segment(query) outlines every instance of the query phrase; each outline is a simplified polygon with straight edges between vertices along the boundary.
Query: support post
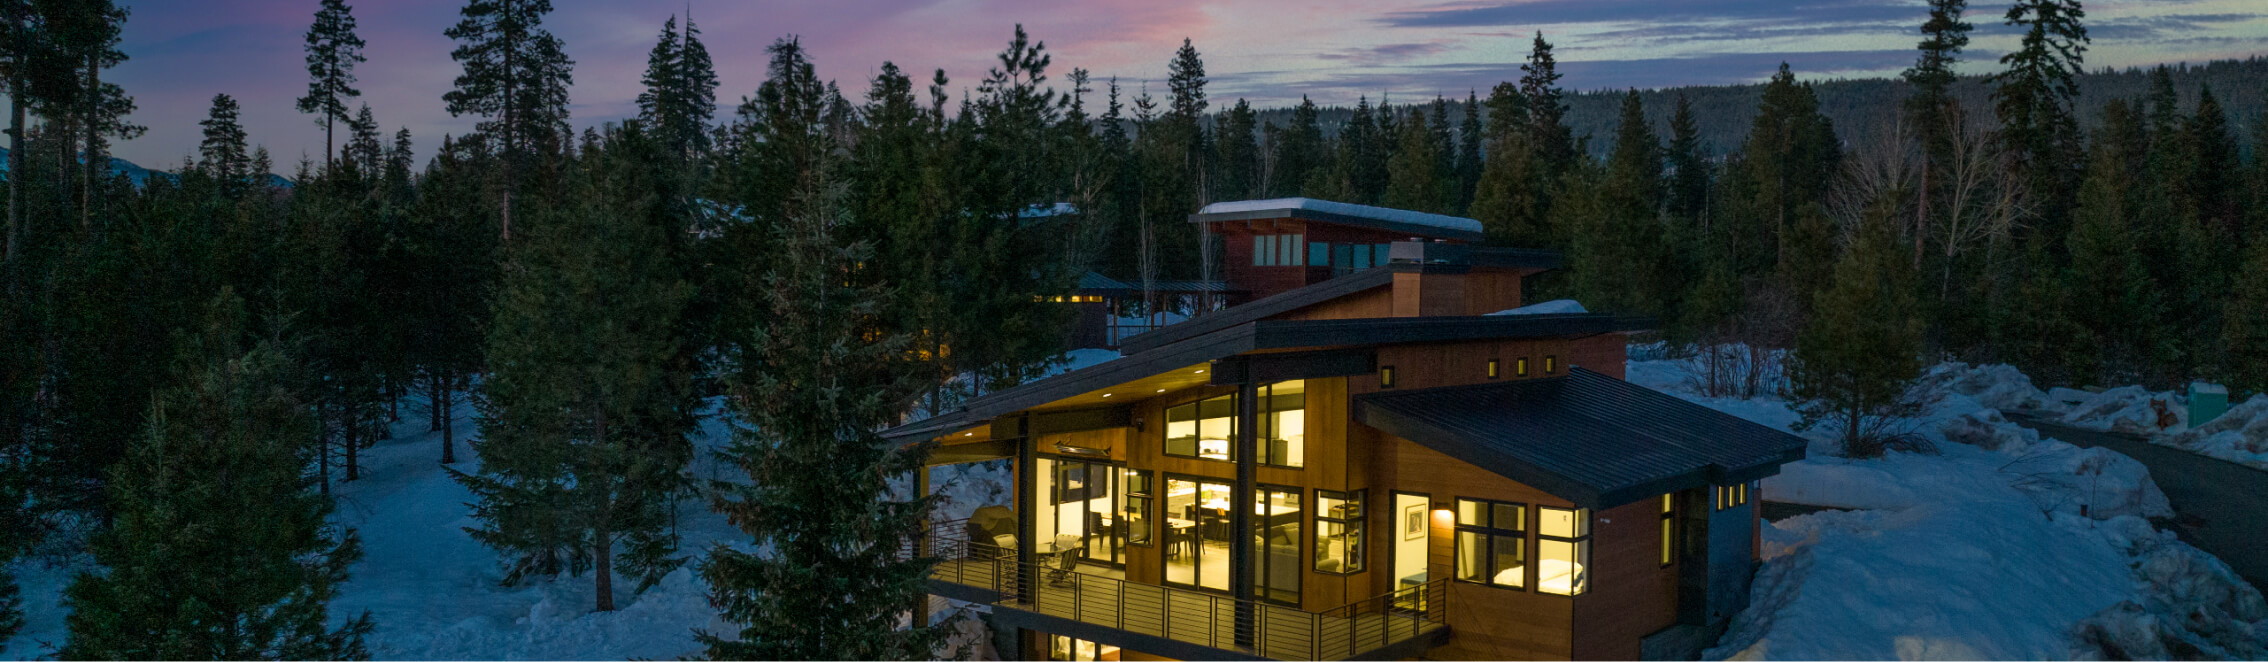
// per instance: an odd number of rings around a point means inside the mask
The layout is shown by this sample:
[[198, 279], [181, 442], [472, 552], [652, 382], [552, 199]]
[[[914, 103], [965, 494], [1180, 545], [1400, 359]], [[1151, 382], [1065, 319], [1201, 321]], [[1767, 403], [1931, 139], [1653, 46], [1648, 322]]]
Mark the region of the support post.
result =
[[[917, 559], [932, 558], [933, 540], [936, 525], [925, 518], [921, 531], [917, 534], [913, 551]], [[925, 463], [915, 469], [915, 495], [917, 499], [926, 499], [931, 493], [931, 467]], [[913, 612], [911, 624], [912, 628], [923, 628], [929, 626], [931, 618], [930, 607], [932, 600], [926, 593]]]
[[[1017, 444], [1016, 501], [1017, 549], [1017, 579], [1013, 589], [1018, 600], [1037, 600], [1032, 591], [1037, 587], [1038, 568], [1034, 558], [1035, 547], [1038, 543], [1035, 518], [1038, 508], [1036, 461], [1036, 441], [1022, 420], [1013, 421], [1020, 435]], [[995, 426], [1001, 425], [1001, 421], [996, 421]]]
[[1237, 599], [1235, 633], [1237, 646], [1252, 646], [1256, 635], [1249, 626], [1255, 621], [1250, 602], [1255, 596], [1253, 511], [1256, 500], [1256, 469], [1258, 418], [1258, 391], [1256, 383], [1246, 380], [1239, 387], [1235, 450], [1236, 480], [1229, 506], [1231, 527], [1230, 554], [1230, 581], [1233, 595]]

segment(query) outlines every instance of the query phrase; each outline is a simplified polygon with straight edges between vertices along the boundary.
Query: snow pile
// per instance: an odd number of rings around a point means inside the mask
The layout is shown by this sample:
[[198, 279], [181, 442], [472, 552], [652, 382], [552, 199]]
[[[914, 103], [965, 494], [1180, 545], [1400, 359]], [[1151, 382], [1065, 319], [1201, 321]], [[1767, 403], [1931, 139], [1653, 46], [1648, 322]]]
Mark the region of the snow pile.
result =
[[1783, 520], [1764, 527], [1764, 565], [1757, 576], [1751, 607], [1736, 616], [1720, 646], [1703, 654], [1706, 659], [2055, 659], [2068, 655], [2071, 624], [2134, 596], [2124, 557], [2089, 529], [2093, 522], [2065, 516], [2044, 519], [2020, 499], [1974, 503], [1937, 503], [1898, 510], [1830, 511]]
[[2074, 628], [2078, 639], [2068, 657], [2076, 659], [2268, 659], [2268, 607], [2257, 590], [2246, 583], [2219, 559], [2177, 540], [2173, 534], [2140, 526], [2113, 532], [2123, 534], [2136, 573], [2144, 588], [2144, 599], [2122, 601], [2091, 616]]
[[2139, 385], [2129, 385], [2089, 394], [2071, 407], [2060, 419], [2062, 423], [2082, 428], [2136, 434], [2150, 434], [2181, 429], [2185, 426], [2186, 399], [2172, 392], [2152, 392]]
[[2195, 427], [2152, 436], [2151, 442], [2262, 469], [2268, 471], [2268, 395], [2256, 395], [2212, 420]]
[[[2049, 659], [2089, 655], [2079, 623], [2100, 623], [2130, 640], [2241, 640], [2254, 633], [2244, 601], [2260, 599], [2214, 559], [2153, 530], [2147, 518], [2171, 516], [2171, 507], [2143, 464], [2117, 453], [2044, 439], [2002, 417], [1999, 407], [2054, 410], [2053, 400], [2009, 367], [1950, 364], [1933, 367], [1919, 385], [1928, 410], [1898, 427], [1937, 445], [1938, 454], [1891, 453], [1879, 459], [1854, 460], [1815, 453], [1763, 481], [1763, 500], [1857, 509], [1816, 513], [1766, 524], [1753, 599], [1707, 658], [1765, 659]], [[1629, 379], [1775, 428], [1790, 430], [1799, 417], [1779, 398], [1732, 399], [1697, 396], [1689, 360], [1631, 361]], [[2142, 628], [2121, 606], [2166, 628]], [[2216, 621], [2192, 616], [2217, 609], [2232, 615]], [[1828, 445], [1814, 433], [1814, 450]]]
[[1927, 392], [1964, 395], [1982, 406], [2002, 411], [2027, 412], [2033, 411], [2060, 410], [2059, 406], [2033, 384], [2029, 377], [2011, 365], [1999, 364], [1976, 366], [1958, 362], [1946, 362], [1930, 368], [1917, 382], [1917, 387]]
[[1559, 299], [1486, 314], [1486, 316], [1563, 314], [1580, 314], [1589, 312], [1578, 302], [1571, 299]]

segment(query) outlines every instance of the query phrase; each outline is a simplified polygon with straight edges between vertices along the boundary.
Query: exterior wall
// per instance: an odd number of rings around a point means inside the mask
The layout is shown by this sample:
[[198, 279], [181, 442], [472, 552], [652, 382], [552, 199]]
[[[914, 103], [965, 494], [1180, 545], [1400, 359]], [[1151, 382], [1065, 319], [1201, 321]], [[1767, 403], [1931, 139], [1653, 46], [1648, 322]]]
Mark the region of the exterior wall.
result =
[[1593, 521], [1591, 590], [1575, 599], [1573, 659], [1633, 660], [1642, 658], [1642, 638], [1675, 624], [1677, 614], [1678, 568], [1660, 564], [1660, 504], [1653, 498], [1596, 513]]
[[[1391, 491], [1373, 489], [1372, 501], [1387, 506], [1373, 509], [1368, 526], [1372, 528], [1370, 565], [1374, 568], [1392, 568], [1392, 551], [1400, 530], [1390, 497], [1393, 491], [1424, 494], [1430, 499], [1427, 578], [1451, 576], [1453, 565], [1454, 518], [1449, 511], [1457, 497], [1480, 498], [1568, 508], [1572, 503], [1417, 444], [1357, 423], [1351, 426], [1350, 442], [1372, 449], [1372, 470], [1379, 484], [1393, 486]], [[1429, 659], [1495, 659], [1502, 660], [1567, 659], [1572, 651], [1575, 598], [1538, 593], [1530, 589], [1516, 589], [1449, 581], [1448, 591], [1449, 642], [1426, 653]], [[1373, 572], [1372, 595], [1393, 590], [1391, 572]], [[1529, 547], [1536, 543], [1530, 526]]]
[[1721, 622], [1732, 617], [1747, 605], [1756, 562], [1758, 527], [1757, 503], [1753, 498], [1749, 503], [1721, 511], [1711, 509], [1708, 539], [1710, 564], [1708, 570], [1707, 617], [1710, 623]]
[[1256, 299], [1332, 278], [1333, 268], [1329, 266], [1254, 266], [1253, 252], [1255, 235], [1301, 234], [1306, 242], [1379, 244], [1422, 239], [1407, 234], [1321, 222], [1304, 221], [1288, 218], [1211, 223], [1213, 231], [1223, 236], [1222, 274], [1232, 288], [1246, 291]]

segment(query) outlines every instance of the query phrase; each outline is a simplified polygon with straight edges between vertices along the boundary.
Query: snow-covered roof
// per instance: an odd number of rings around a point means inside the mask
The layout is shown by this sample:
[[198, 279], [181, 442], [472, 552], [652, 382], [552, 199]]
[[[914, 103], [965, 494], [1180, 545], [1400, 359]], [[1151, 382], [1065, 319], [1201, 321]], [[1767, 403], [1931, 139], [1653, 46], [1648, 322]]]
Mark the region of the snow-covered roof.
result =
[[1202, 208], [1193, 220], [1202, 221], [1233, 219], [1205, 217], [1234, 215], [1250, 218], [1260, 218], [1252, 215], [1283, 211], [1285, 216], [1300, 216], [1295, 212], [1308, 212], [1327, 216], [1317, 220], [1361, 219], [1399, 225], [1448, 231], [1452, 233], [1478, 235], [1484, 231], [1480, 221], [1469, 218], [1307, 198], [1278, 198], [1272, 199], [1212, 203]]
[[1489, 316], [1554, 314], [1578, 314], [1590, 312], [1577, 301], [1570, 299], [1560, 299], [1489, 313]]

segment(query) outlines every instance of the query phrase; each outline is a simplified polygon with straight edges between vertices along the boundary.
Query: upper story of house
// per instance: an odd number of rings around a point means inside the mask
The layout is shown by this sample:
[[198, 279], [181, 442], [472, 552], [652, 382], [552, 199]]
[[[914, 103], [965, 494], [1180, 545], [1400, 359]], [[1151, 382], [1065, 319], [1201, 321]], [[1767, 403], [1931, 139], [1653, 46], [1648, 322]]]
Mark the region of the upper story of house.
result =
[[1257, 299], [1390, 263], [1392, 242], [1412, 242], [1462, 245], [1479, 243], [1483, 236], [1481, 224], [1474, 219], [1304, 198], [1271, 199], [1215, 203], [1204, 207], [1189, 220], [1223, 237], [1224, 251], [1223, 274], [1229, 287]]

